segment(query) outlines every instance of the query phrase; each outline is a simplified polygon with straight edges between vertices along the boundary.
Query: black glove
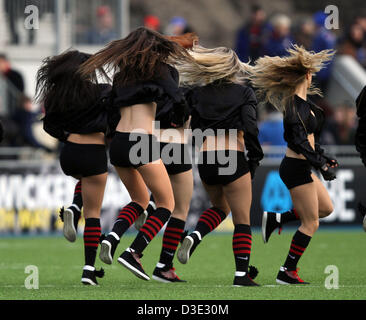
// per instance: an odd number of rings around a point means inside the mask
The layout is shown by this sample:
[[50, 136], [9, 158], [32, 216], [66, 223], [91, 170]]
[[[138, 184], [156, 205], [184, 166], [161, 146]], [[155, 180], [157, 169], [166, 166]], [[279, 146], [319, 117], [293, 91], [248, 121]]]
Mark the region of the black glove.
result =
[[339, 164], [337, 160], [336, 160], [334, 156], [325, 154], [323, 154], [323, 157], [327, 160], [327, 164], [330, 166], [338, 166]]
[[365, 167], [366, 167], [366, 154], [361, 154], [361, 159]]
[[250, 159], [248, 162], [249, 168], [251, 174], [251, 178], [253, 181], [255, 174], [255, 172], [259, 165], [259, 163], [254, 161], [250, 161]]
[[0, 142], [3, 140], [4, 136], [4, 131], [3, 126], [1, 120], [0, 123]]
[[320, 169], [320, 171], [324, 179], [324, 180], [328, 181], [332, 181], [332, 180], [336, 179], [336, 177], [335, 170], [332, 168], [327, 166], [327, 170], [324, 170], [326, 165]]

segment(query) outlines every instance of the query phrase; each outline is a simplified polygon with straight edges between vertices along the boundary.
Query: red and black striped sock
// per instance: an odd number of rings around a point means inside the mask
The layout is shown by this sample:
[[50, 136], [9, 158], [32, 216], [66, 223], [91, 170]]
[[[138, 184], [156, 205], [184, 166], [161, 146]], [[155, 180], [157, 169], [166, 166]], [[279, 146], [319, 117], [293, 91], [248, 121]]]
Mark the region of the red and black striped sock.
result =
[[184, 229], [185, 225], [185, 221], [172, 217], [171, 217], [168, 222], [167, 226], [164, 233], [163, 240], [162, 249], [159, 261], [160, 263], [168, 266], [172, 266], [174, 256], [181, 239]]
[[155, 210], [153, 214], [149, 217], [145, 223], [141, 228], [137, 236], [134, 241], [130, 247], [133, 250], [138, 253], [142, 253], [143, 251], [151, 241], [166, 223], [170, 217], [171, 213], [168, 209], [159, 207]]
[[290, 248], [289, 253], [285, 262], [284, 267], [288, 269], [287, 270], [291, 271], [295, 271], [297, 267], [298, 262], [308, 245], [311, 239], [311, 237], [305, 234], [298, 230], [297, 231], [292, 240], [292, 242]]
[[285, 224], [289, 222], [299, 220], [299, 216], [296, 211], [297, 210], [293, 209], [291, 210], [281, 214], [281, 224]]
[[79, 180], [75, 187], [74, 192], [73, 202], [72, 203], [77, 206], [76, 210], [80, 212], [83, 206], [82, 193], [81, 185], [82, 186], [81, 180]]
[[114, 224], [113, 228], [111, 232], [113, 232], [120, 238], [130, 227], [136, 220], [140, 214], [141, 215], [144, 211], [144, 209], [138, 204], [134, 202], [129, 203], [129, 204], [122, 208]]
[[100, 219], [96, 218], [89, 218], [85, 220], [84, 239], [85, 262], [85, 265], [94, 266], [98, 247], [100, 241], [101, 231]]
[[249, 225], [239, 224], [235, 226], [232, 244], [235, 261], [236, 267], [236, 272], [248, 272], [248, 269], [251, 251], [252, 239], [251, 228]]
[[221, 222], [225, 219], [227, 215], [221, 210], [217, 208], [213, 207], [211, 208], [206, 210], [201, 216], [199, 220], [195, 229], [195, 231], [199, 232], [202, 238], [206, 235], [211, 232], [219, 226]]

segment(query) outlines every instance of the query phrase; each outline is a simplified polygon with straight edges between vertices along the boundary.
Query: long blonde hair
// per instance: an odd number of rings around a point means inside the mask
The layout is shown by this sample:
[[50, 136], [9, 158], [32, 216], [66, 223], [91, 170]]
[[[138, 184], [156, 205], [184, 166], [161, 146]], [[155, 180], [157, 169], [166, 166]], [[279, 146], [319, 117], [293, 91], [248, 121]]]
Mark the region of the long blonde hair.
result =
[[234, 51], [225, 47], [220, 47], [209, 49], [196, 44], [189, 52], [189, 53], [196, 63], [188, 63], [185, 61], [178, 61], [176, 65], [180, 75], [180, 82], [182, 86], [203, 86], [218, 80], [242, 84], [248, 79], [251, 67], [247, 64], [240, 61], [238, 57]]
[[[257, 88], [257, 96], [264, 102], [268, 102], [281, 112], [285, 112], [286, 108], [290, 100], [295, 94], [297, 87], [305, 80], [308, 73], [315, 74], [325, 67], [326, 63], [331, 60], [335, 52], [332, 50], [324, 50], [318, 53], [311, 51], [307, 51], [303, 46], [293, 45], [293, 47], [288, 49], [289, 56], [279, 57], [273, 57], [265, 56], [258, 59], [252, 69], [252, 73], [250, 79], [253, 87]], [[308, 89], [308, 95], [322, 95], [321, 91], [312, 84]]]

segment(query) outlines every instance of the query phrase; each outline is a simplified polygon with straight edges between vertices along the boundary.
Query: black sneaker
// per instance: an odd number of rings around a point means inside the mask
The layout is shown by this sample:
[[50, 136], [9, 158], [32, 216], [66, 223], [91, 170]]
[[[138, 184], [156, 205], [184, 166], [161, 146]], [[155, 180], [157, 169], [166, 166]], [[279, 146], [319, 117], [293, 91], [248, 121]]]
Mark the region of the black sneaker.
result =
[[99, 256], [100, 260], [107, 264], [112, 264], [115, 251], [120, 241], [115, 236], [111, 232], [101, 243]]
[[264, 243], [267, 243], [272, 233], [275, 229], [279, 228], [279, 234], [280, 234], [282, 230], [281, 219], [281, 215], [280, 213], [268, 212], [264, 212], [262, 218], [262, 236]]
[[71, 206], [65, 210], [64, 210], [63, 206], [60, 210], [60, 214], [59, 214], [61, 219], [64, 223], [63, 228], [63, 232], [64, 236], [67, 240], [71, 242], [75, 242], [76, 240], [78, 224], [81, 214], [74, 206]]
[[258, 270], [257, 268], [253, 266], [249, 266], [248, 271], [249, 272], [236, 272], [235, 275], [233, 286], [239, 287], [240, 286], [261, 286], [252, 280], [256, 278], [258, 274]]
[[162, 268], [156, 267], [153, 273], [153, 274], [152, 278], [157, 281], [165, 283], [182, 282], [186, 282], [185, 280], [181, 280], [177, 275], [175, 271], [175, 268], [171, 266], [167, 266]]
[[94, 286], [98, 285], [98, 283], [95, 277], [102, 278], [104, 277], [104, 271], [105, 270], [101, 269], [98, 271], [94, 268], [96, 267], [88, 266], [84, 266], [83, 271], [81, 282], [85, 285], [90, 285]]
[[198, 235], [194, 232], [190, 234], [190, 235], [185, 237], [177, 253], [177, 258], [182, 264], [186, 264], [189, 261], [190, 257], [193, 253], [196, 248], [201, 241]]
[[287, 268], [283, 267], [281, 267], [279, 272], [277, 276], [276, 282], [279, 284], [284, 285], [298, 284], [302, 285], [305, 284], [309, 284], [309, 282], [306, 282], [301, 279], [298, 275], [298, 269], [297, 269], [293, 271], [287, 270]]
[[141, 264], [140, 259], [142, 256], [142, 254], [138, 254], [134, 252], [129, 248], [124, 252], [123, 252], [119, 258], [118, 257], [118, 262], [129, 270], [135, 275], [139, 278], [145, 280], [150, 280], [150, 278], [145, 272]]

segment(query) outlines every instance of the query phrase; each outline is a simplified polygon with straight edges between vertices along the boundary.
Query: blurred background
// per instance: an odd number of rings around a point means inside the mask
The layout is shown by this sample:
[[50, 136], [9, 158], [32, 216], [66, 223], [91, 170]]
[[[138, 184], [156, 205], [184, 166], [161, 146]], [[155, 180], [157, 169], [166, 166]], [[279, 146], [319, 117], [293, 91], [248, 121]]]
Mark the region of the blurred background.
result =
[[[71, 47], [87, 52], [94, 53], [111, 40], [123, 37], [136, 27], [143, 25], [165, 34], [176, 35], [193, 31], [199, 35], [201, 44], [208, 47], [225, 46], [233, 48], [243, 62], [254, 61], [261, 56], [285, 55], [288, 47], [295, 43], [317, 52], [326, 49], [337, 49], [337, 56], [314, 80], [324, 93], [324, 98], [314, 97], [314, 101], [325, 110], [327, 117], [322, 139], [327, 151], [336, 155], [341, 165], [336, 182], [326, 183], [335, 206], [335, 212], [321, 223], [325, 224], [356, 225], [361, 222], [356, 209], [358, 202], [365, 198], [364, 187], [366, 172], [354, 147], [354, 137], [357, 124], [355, 100], [361, 90], [366, 84], [366, 5], [364, 0], [334, 0], [330, 3], [326, 1], [264, 0], [260, 1], [240, 0], [77, 0], [0, 0], [0, 116], [6, 131], [5, 139], [0, 148], [0, 234], [45, 233], [61, 230], [57, 212], [61, 206], [70, 204], [75, 181], [64, 176], [60, 170], [57, 157], [60, 144], [42, 131], [42, 106], [34, 104], [35, 75], [43, 59], [48, 56], [58, 54]], [[260, 137], [266, 156], [254, 182], [252, 218], [253, 225], [259, 225], [262, 210], [284, 211], [292, 207], [291, 200], [287, 190], [278, 176], [278, 166], [284, 153], [282, 116], [269, 106], [259, 105], [258, 110]], [[117, 211], [130, 198], [111, 168], [103, 208], [103, 228], [108, 229], [112, 223]], [[195, 193], [192, 203], [188, 227], [193, 226], [202, 210], [206, 208], [208, 201], [195, 170]], [[326, 15], [325, 8], [330, 4], [338, 7], [339, 19], [338, 28], [329, 30], [325, 26]], [[230, 230], [232, 225], [230, 219], [221, 226], [221, 230]], [[26, 29], [25, 24], [27, 17], [34, 26], [38, 29]], [[37, 21], [30, 19], [36, 13]]]

